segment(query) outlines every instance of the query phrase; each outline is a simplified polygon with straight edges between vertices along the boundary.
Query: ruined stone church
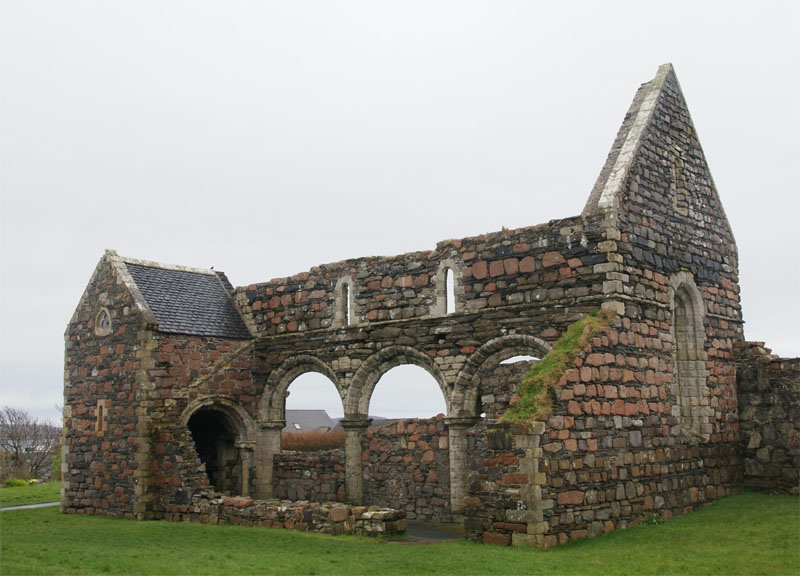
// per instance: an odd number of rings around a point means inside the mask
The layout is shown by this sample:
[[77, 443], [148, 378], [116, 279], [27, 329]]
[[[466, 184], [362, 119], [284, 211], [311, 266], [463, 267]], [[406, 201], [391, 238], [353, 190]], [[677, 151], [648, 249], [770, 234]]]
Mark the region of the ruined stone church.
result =
[[[399, 512], [372, 518], [401, 525], [402, 517], [462, 521], [470, 538], [490, 543], [547, 546], [628, 526], [651, 514], [668, 518], [745, 487], [797, 493], [800, 462], [800, 361], [775, 358], [762, 344], [744, 341], [736, 245], [673, 69], [666, 64], [636, 94], [595, 185], [580, 215], [530, 227], [441, 242], [429, 251], [324, 264], [286, 278], [233, 288], [223, 273], [138, 260], [107, 251], [100, 260], [66, 330], [62, 507], [63, 512], [207, 522], [229, 522], [319, 531], [350, 531], [370, 504]], [[338, 390], [344, 410], [345, 449], [306, 454], [281, 450], [287, 390], [305, 372], [323, 373]], [[529, 363], [500, 364], [519, 355], [544, 359], [574, 322], [600, 309], [608, 320], [557, 376], [547, 414], [516, 422], [502, 417], [517, 400]], [[370, 427], [369, 402], [378, 379], [393, 367], [410, 364], [423, 368], [437, 381], [448, 410], [443, 417]], [[296, 501], [276, 508], [274, 498]]]

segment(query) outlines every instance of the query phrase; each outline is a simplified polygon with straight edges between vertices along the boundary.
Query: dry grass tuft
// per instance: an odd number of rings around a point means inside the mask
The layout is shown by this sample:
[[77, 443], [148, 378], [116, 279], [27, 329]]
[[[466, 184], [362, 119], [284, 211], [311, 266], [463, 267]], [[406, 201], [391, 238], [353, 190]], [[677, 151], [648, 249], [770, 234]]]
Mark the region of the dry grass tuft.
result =
[[288, 450], [302, 452], [310, 452], [343, 448], [345, 441], [345, 434], [343, 429], [333, 429], [331, 430], [310, 430], [294, 432], [286, 431], [282, 432], [281, 437], [281, 445], [283, 450]]

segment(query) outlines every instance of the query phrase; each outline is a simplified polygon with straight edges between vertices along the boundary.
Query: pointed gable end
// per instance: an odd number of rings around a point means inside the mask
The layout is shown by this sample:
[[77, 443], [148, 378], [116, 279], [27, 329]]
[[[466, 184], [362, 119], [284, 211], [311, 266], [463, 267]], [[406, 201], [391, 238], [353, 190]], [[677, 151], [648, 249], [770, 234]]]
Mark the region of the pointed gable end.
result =
[[628, 239], [630, 249], [651, 254], [646, 258], [650, 262], [663, 261], [667, 271], [686, 270], [718, 282], [722, 271], [734, 271], [737, 267], [737, 252], [734, 239], [672, 65], [666, 64], [660, 67], [655, 79], [641, 86], [635, 97], [583, 212], [583, 216], [604, 215]]

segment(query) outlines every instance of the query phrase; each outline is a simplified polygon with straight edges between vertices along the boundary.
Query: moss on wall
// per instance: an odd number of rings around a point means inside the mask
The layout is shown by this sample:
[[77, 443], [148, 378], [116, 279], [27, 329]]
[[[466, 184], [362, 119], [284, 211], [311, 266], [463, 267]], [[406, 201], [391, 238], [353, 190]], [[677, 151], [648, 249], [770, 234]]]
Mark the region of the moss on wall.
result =
[[518, 389], [518, 397], [500, 419], [509, 422], [517, 422], [543, 419], [551, 413], [555, 387], [565, 372], [574, 362], [576, 357], [591, 341], [596, 334], [608, 327], [614, 314], [606, 310], [600, 310], [589, 314], [574, 322], [556, 342], [551, 351], [531, 367], [523, 379]]

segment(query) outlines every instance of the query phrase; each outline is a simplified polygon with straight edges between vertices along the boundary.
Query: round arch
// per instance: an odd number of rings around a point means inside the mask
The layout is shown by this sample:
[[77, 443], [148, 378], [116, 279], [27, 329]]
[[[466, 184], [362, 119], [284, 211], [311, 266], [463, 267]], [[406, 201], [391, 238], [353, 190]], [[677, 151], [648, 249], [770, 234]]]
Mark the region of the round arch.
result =
[[259, 418], [266, 421], [280, 421], [285, 420], [285, 401], [288, 389], [292, 382], [304, 373], [313, 372], [319, 373], [327, 377], [334, 385], [340, 397], [343, 396], [341, 383], [331, 368], [323, 361], [316, 357], [309, 355], [298, 355], [290, 358], [285, 361], [276, 369], [270, 375], [258, 406]]
[[237, 442], [253, 442], [255, 438], [253, 421], [249, 415], [242, 406], [228, 397], [216, 395], [205, 396], [200, 397], [189, 403], [183, 411], [181, 415], [180, 421], [183, 426], [188, 426], [190, 420], [198, 411], [203, 410], [215, 411], [224, 415], [234, 427]]
[[476, 380], [478, 374], [485, 365], [495, 365], [509, 358], [516, 356], [529, 355], [541, 358], [553, 349], [547, 342], [537, 337], [528, 335], [507, 335], [490, 340], [475, 351], [469, 358], [456, 379], [452, 400], [455, 416], [471, 417], [477, 416], [478, 386]]
[[404, 346], [392, 346], [383, 349], [369, 356], [361, 365], [354, 376], [345, 401], [345, 417], [364, 416], [368, 415], [370, 401], [376, 385], [382, 376], [391, 369], [401, 365], [414, 365], [424, 369], [435, 379], [444, 397], [447, 413], [450, 414], [451, 406], [447, 382], [444, 376], [436, 365], [431, 357], [413, 348]]
[[707, 385], [707, 365], [705, 318], [706, 310], [702, 295], [690, 273], [685, 271], [671, 275], [668, 293], [671, 316], [670, 330], [673, 337], [672, 362], [673, 376], [671, 390], [674, 400], [672, 414], [676, 419], [678, 425], [676, 431], [706, 439], [711, 435], [713, 410], [709, 406], [710, 392]]
[[225, 494], [241, 493], [246, 495], [249, 491], [249, 452], [255, 444], [252, 419], [241, 406], [229, 398], [221, 396], [205, 396], [190, 403], [181, 415], [181, 422], [189, 432], [194, 443], [195, 452], [203, 464], [205, 473], [209, 482], [216, 490]]
[[678, 303], [682, 300], [681, 294], [685, 294], [688, 298], [682, 298], [685, 300], [684, 304], [688, 304], [691, 308], [692, 312], [700, 322], [704, 321], [706, 311], [704, 301], [691, 273], [685, 271], [681, 271], [670, 276], [670, 284], [668, 288], [668, 294], [670, 310], [674, 315]]

